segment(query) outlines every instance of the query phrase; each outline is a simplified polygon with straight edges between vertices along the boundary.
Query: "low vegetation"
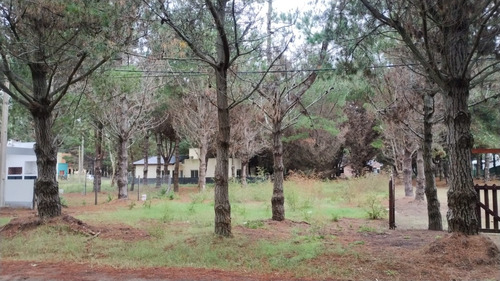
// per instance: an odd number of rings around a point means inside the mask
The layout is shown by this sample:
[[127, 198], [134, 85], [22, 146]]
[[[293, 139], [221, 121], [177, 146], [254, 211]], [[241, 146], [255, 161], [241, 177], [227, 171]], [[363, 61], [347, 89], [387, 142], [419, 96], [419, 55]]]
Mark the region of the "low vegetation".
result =
[[[286, 222], [271, 221], [270, 199], [272, 192], [272, 183], [266, 182], [250, 185], [244, 189], [235, 183], [230, 186], [230, 198], [232, 209], [233, 238], [222, 238], [214, 236], [213, 189], [209, 186], [205, 192], [198, 192], [196, 187], [182, 186], [180, 194], [172, 195], [153, 187], [141, 187], [141, 194], [131, 193], [130, 200], [118, 200], [108, 181], [104, 184], [103, 192], [98, 195], [98, 205], [94, 206], [92, 193], [82, 196], [82, 185], [75, 181], [61, 182], [67, 207], [63, 211], [71, 216], [67, 218], [28, 229], [13, 228], [9, 231], [2, 231], [3, 238], [0, 248], [2, 259], [13, 260], [88, 263], [92, 266], [111, 266], [117, 268], [178, 267], [209, 268], [260, 274], [278, 274], [292, 278], [307, 277], [321, 279], [328, 278], [353, 279], [361, 276], [387, 278], [408, 276], [402, 270], [401, 264], [393, 259], [396, 254], [387, 249], [387, 245], [374, 246], [373, 241], [388, 236], [385, 209], [387, 178], [380, 175], [346, 181], [322, 181], [294, 175], [285, 182], [286, 203]], [[389, 239], [398, 245], [397, 250], [425, 244], [421, 236], [411, 232]], [[431, 232], [430, 241], [443, 240], [442, 236]], [[1, 217], [0, 222], [4, 229], [9, 218]], [[146, 194], [146, 201], [136, 200]], [[419, 252], [406, 254], [421, 256]]]

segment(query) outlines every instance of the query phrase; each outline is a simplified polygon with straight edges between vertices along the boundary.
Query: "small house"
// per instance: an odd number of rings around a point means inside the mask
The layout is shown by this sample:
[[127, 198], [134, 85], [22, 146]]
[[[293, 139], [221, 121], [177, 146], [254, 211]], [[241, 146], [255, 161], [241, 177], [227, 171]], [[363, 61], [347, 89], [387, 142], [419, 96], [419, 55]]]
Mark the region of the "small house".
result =
[[[191, 148], [190, 147], [188, 156], [180, 156], [179, 175], [181, 183], [196, 183], [199, 176], [199, 168], [200, 162], [199, 153], [199, 149]], [[156, 156], [148, 158], [148, 170], [147, 174], [148, 182], [152, 182], [156, 177], [157, 157]], [[206, 176], [209, 183], [215, 174], [216, 158], [207, 158], [207, 165]], [[241, 172], [241, 160], [234, 158], [229, 158], [229, 166], [228, 175], [231, 175], [231, 166], [235, 166], [235, 171], [239, 176]], [[175, 156], [170, 161], [166, 173], [164, 170], [163, 159], [161, 159], [161, 171], [162, 176], [168, 175], [172, 176], [175, 164]], [[140, 176], [142, 179], [144, 168], [144, 158], [133, 163], [136, 177]]]
[[37, 169], [36, 156], [34, 150], [34, 142], [23, 143], [19, 142], [10, 141], [7, 143], [6, 154], [6, 177], [4, 193], [4, 200], [5, 206], [12, 207], [18, 207], [33, 208], [34, 196], [34, 182], [37, 177]]

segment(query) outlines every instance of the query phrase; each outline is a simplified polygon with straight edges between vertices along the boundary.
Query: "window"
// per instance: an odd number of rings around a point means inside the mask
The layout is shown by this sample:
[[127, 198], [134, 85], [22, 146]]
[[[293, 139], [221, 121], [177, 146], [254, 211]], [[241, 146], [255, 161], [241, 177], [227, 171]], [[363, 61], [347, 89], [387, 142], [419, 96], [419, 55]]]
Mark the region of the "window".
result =
[[26, 161], [25, 164], [25, 175], [36, 175], [37, 173], [37, 166], [36, 161]]
[[21, 180], [22, 178], [22, 171], [23, 171], [22, 167], [9, 167], [8, 170], [8, 174], [7, 179], [12, 180]]
[[9, 167], [8, 170], [8, 175], [21, 175], [22, 173], [22, 169], [23, 171], [22, 167]]
[[191, 173], [191, 178], [198, 178], [198, 170], [192, 170], [190, 171]]

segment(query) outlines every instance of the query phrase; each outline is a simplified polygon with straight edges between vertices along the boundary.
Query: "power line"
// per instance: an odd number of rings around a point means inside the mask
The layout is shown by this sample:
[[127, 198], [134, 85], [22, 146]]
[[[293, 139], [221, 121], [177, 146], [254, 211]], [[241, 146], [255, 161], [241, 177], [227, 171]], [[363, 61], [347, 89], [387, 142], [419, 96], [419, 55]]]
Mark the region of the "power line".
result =
[[[132, 70], [114, 69], [112, 71], [134, 73], [147, 74], [149, 75], [125, 76], [116, 76], [119, 78], [128, 78], [151, 77], [165, 77], [188, 76], [207, 76], [211, 74], [211, 72], [203, 71], [180, 71], [158, 70]], [[301, 69], [279, 70], [268, 70], [246, 71], [240, 71], [236, 74], [248, 75], [252, 74], [279, 73], [288, 73], [311, 72], [332, 72], [338, 70], [335, 68], [319, 68], [315, 69]], [[403, 67], [415, 64], [391, 64], [389, 65], [376, 65], [363, 68], [365, 69], [388, 68]]]

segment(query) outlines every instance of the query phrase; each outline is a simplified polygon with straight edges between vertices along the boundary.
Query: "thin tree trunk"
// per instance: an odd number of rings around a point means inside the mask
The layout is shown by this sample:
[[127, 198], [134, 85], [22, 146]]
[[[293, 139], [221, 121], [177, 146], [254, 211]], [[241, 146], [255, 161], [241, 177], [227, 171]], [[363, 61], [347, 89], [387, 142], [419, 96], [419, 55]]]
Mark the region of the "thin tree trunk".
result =
[[428, 221], [428, 229], [440, 231], [443, 230], [442, 222], [442, 218], [440, 210], [440, 203], [437, 196], [437, 189], [435, 183], [435, 176], [432, 169], [432, 147], [433, 137], [432, 128], [433, 126], [431, 121], [433, 116], [433, 110], [434, 112], [433, 103], [434, 101], [431, 95], [426, 94], [424, 97], [424, 132], [423, 153], [425, 181], [425, 193], [427, 201]]
[[412, 174], [412, 152], [406, 148], [404, 149], [403, 162], [403, 179], [405, 191], [405, 196], [410, 197], [414, 196], [413, 195]]
[[109, 141], [106, 143], [108, 146], [109, 155], [111, 166], [111, 170], [112, 168], [111, 175], [111, 187], [115, 187], [114, 186], [116, 183], [116, 169], [117, 171], [116, 164], [116, 160], [114, 154], [113, 156], [113, 151], [111, 148], [111, 141]]
[[[133, 159], [135, 159], [134, 155], [132, 150], [131, 149], [129, 153], [130, 157], [130, 161], [128, 161], [128, 168], [131, 172], [131, 175], [132, 181], [130, 185], [130, 191], [134, 191], [135, 186], [136, 170], [133, 165]], [[127, 185], [128, 183], [128, 173], [127, 175]]]
[[150, 137], [149, 133], [146, 132], [143, 145], [143, 156], [144, 160], [143, 177], [143, 185], [148, 185], [148, 171], [149, 165], [148, 161], [149, 155], [149, 137]]
[[175, 146], [174, 150], [175, 156], [175, 164], [173, 174], [173, 178], [174, 192], [177, 193], [179, 192], [179, 168], [180, 164], [179, 151], [179, 139], [177, 136], [175, 139]]
[[[161, 166], [162, 152], [162, 146], [160, 138], [161, 138], [161, 134], [160, 133], [156, 133], [155, 135], [156, 139], [157, 152], [157, 156], [156, 175], [156, 183], [155, 187], [158, 188], [160, 188], [162, 179], [161, 170], [162, 164]], [[167, 170], [163, 171], [166, 173]]]
[[285, 218], [285, 212], [284, 203], [285, 201], [283, 189], [284, 176], [283, 153], [283, 147], [281, 138], [282, 134], [281, 127], [282, 126], [281, 122], [277, 120], [273, 120], [273, 131], [272, 135], [273, 139], [273, 178], [274, 176], [273, 185], [273, 193], [271, 201], [272, 205], [272, 220], [279, 221], [283, 221]]
[[242, 160], [241, 167], [241, 185], [243, 188], [247, 187], [247, 175], [248, 165], [249, 161], [248, 161], [247, 157], [243, 156], [242, 157], [241, 162]]
[[424, 166], [423, 151], [421, 146], [420, 146], [417, 151], [417, 174], [416, 185], [415, 200], [418, 201], [424, 201], [425, 191], [425, 179]]
[[127, 140], [120, 137], [118, 143], [118, 150], [117, 177], [118, 195], [118, 199], [128, 199], [127, 182], [127, 167], [128, 157], [127, 144]]
[[231, 155], [231, 179], [233, 183], [236, 179], [236, 173], [234, 159], [235, 155], [234, 157], [234, 152], [232, 152]]
[[206, 159], [207, 153], [207, 148], [206, 144], [202, 144], [200, 147], [200, 156], [199, 154], [200, 163], [199, 168], [198, 187], [200, 191], [204, 191], [206, 186], [206, 177], [207, 163]]
[[[218, 122], [217, 149], [215, 173], [214, 181], [215, 181], [214, 199], [215, 223], [215, 234], [221, 236], [228, 237], [232, 236], [231, 225], [231, 208], [229, 200], [228, 187], [228, 177], [229, 165], [228, 160], [229, 156], [230, 136], [230, 121], [227, 91], [227, 69], [219, 68], [216, 72], [217, 100]], [[218, 53], [219, 57], [224, 57], [223, 50], [218, 47]]]
[[103, 126], [102, 122], [98, 121], [97, 122], [97, 127], [95, 131], [96, 138], [95, 149], [95, 154], [94, 177], [93, 189], [94, 193], [95, 191], [99, 192], [101, 191], [102, 175], [102, 165], [103, 153], [102, 149], [103, 137]]
[[476, 175], [476, 179], [480, 179], [481, 178], [482, 168], [482, 156], [480, 153], [478, 156], [477, 154], [476, 171], [477, 171]]
[[491, 155], [492, 154], [489, 153], [485, 154], [485, 166], [484, 179], [485, 183], [489, 181], [490, 181], [490, 173], [489, 168], [491, 160]]

